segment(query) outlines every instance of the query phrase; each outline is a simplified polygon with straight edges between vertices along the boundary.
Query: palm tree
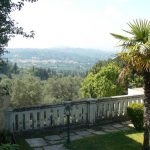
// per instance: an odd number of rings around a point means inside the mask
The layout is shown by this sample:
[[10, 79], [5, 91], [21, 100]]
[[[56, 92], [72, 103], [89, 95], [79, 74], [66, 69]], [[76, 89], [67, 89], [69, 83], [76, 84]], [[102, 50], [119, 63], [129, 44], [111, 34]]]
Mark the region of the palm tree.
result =
[[118, 58], [124, 62], [124, 68], [121, 73], [120, 76], [122, 78], [129, 73], [130, 70], [133, 70], [142, 75], [144, 79], [144, 125], [144, 133], [143, 150], [150, 150], [149, 141], [150, 121], [150, 21], [146, 20], [144, 20], [138, 19], [140, 20], [135, 20], [131, 23], [132, 22], [127, 23], [130, 28], [130, 30], [129, 31], [123, 30], [128, 36], [124, 36], [112, 33], [111, 34], [111, 35], [120, 40], [121, 44], [119, 46], [123, 47], [121, 52], [117, 54], [117, 58]]

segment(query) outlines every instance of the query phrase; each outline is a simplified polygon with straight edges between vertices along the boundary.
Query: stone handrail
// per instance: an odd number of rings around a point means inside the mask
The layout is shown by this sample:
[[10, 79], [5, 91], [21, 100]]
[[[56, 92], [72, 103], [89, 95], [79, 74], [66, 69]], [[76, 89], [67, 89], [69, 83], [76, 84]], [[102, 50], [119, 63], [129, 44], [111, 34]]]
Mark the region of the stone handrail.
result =
[[[79, 101], [74, 102], [70, 102], [71, 109], [70, 112], [70, 117], [71, 125], [92, 125], [97, 123], [98, 120], [100, 122], [104, 120], [116, 119], [126, 117], [127, 111], [127, 107], [129, 104], [134, 102], [138, 103], [142, 103], [143, 101], [143, 95], [137, 95], [135, 96], [120, 96], [112, 97], [97, 99], [90, 99]], [[7, 110], [5, 114], [5, 128], [11, 131], [15, 132], [32, 130], [37, 129], [49, 128], [65, 126], [66, 124], [66, 114], [65, 107], [66, 103], [62, 103], [64, 104], [50, 105], [44, 105], [25, 107], [19, 108], [15, 108]]]

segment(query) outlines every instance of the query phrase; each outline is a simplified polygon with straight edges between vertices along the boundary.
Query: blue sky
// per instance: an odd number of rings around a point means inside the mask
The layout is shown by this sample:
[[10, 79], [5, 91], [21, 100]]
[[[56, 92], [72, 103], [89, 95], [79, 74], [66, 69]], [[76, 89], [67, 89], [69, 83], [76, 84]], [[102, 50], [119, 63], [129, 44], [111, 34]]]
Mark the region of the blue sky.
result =
[[13, 18], [18, 21], [20, 25], [24, 27], [26, 31], [34, 30], [36, 35], [34, 39], [28, 39], [18, 36], [14, 38], [10, 41], [8, 46], [11, 47], [45, 48], [56, 47], [71, 47], [92, 48], [96, 48], [110, 50], [116, 49], [117, 41], [109, 34], [110, 32], [123, 34], [122, 29], [128, 29], [127, 22], [131, 21], [136, 18], [149, 19], [150, 17], [150, 10], [149, 8], [150, 4], [150, 0], [39, 0], [35, 4], [26, 3], [25, 7], [19, 12], [14, 12], [12, 15]]

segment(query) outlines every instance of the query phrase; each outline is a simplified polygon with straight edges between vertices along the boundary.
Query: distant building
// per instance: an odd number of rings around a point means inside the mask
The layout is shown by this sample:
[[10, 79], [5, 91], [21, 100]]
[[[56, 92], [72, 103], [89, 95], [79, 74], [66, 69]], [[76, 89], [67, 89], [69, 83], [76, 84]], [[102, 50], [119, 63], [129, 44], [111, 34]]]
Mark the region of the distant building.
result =
[[142, 86], [141, 88], [136, 88], [130, 89], [129, 87], [128, 91], [128, 95], [139, 95], [144, 94], [144, 90]]

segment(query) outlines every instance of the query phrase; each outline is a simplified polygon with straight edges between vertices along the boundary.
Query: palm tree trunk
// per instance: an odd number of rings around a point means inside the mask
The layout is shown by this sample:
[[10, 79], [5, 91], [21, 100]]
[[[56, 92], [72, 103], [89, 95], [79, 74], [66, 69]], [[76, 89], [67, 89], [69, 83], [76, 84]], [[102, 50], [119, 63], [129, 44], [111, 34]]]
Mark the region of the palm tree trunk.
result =
[[144, 135], [143, 148], [141, 149], [146, 150], [150, 150], [149, 142], [150, 138], [149, 139], [150, 125], [150, 72], [144, 72], [144, 107], [145, 105], [144, 110], [144, 124], [145, 126], [144, 131]]

